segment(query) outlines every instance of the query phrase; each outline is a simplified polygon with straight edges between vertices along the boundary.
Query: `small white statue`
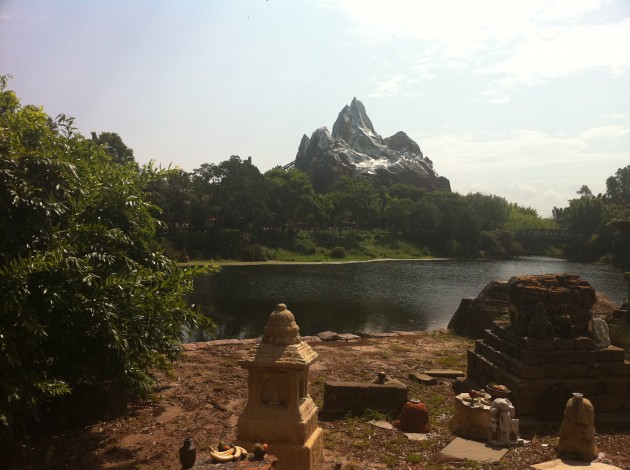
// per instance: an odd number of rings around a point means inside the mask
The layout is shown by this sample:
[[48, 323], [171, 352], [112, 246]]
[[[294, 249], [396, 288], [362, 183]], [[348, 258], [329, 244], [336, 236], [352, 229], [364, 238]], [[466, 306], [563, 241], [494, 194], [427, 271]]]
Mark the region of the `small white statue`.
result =
[[607, 323], [603, 319], [595, 317], [592, 321], [592, 331], [593, 337], [592, 339], [595, 346], [597, 349], [608, 347], [611, 343], [609, 333], [609, 328]]
[[507, 446], [511, 445], [522, 444], [523, 440], [519, 438], [519, 419], [512, 419], [515, 415], [515, 408], [507, 398], [496, 398], [490, 407], [490, 413], [492, 418], [490, 427], [491, 431], [490, 443], [496, 445]]

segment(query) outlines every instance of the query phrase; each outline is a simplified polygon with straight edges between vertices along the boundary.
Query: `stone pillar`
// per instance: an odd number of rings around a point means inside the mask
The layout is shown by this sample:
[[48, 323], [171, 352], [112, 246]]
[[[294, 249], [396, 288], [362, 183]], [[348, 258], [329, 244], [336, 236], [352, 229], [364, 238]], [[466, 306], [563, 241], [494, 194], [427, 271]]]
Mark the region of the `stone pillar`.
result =
[[317, 359], [317, 353], [299, 337], [299, 328], [295, 322], [293, 315], [284, 304], [279, 304], [271, 315], [265, 327], [261, 343], [239, 364], [248, 371], [248, 403], [238, 420], [238, 440], [249, 446], [253, 442], [265, 442], [269, 444], [271, 453], [278, 457], [278, 469], [319, 469], [323, 448], [323, 431], [318, 425], [317, 414], [318, 410], [308, 392], [308, 374], [310, 365]]

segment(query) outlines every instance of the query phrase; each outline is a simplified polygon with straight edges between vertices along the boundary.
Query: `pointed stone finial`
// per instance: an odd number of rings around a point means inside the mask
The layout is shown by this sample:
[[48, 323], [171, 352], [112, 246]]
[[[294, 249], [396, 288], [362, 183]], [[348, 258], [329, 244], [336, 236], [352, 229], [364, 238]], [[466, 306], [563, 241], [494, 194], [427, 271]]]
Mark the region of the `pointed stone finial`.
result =
[[265, 325], [261, 342], [270, 344], [283, 345], [299, 344], [301, 341], [299, 334], [299, 328], [295, 321], [293, 314], [288, 310], [286, 305], [281, 303], [276, 306], [275, 310], [271, 314], [266, 325]]

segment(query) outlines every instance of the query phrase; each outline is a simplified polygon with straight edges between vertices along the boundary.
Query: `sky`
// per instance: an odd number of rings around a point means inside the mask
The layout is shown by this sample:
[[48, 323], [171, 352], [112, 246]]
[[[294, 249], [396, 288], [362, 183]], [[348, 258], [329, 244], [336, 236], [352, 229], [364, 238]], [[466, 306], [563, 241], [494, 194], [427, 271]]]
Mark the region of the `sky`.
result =
[[174, 165], [191, 172], [205, 163], [219, 163], [234, 155], [249, 158], [262, 172], [294, 160], [303, 133], [309, 136], [320, 126], [331, 128], [341, 110], [355, 97], [363, 103], [376, 131], [384, 137], [403, 131], [416, 141], [439, 175], [449, 178], [453, 192], [494, 194], [550, 217], [553, 207], [565, 207], [584, 184], [595, 194], [605, 192], [605, 180], [630, 162], [630, 0], [384, 0], [196, 0], [0, 0], [0, 73], [14, 76], [9, 85], [25, 104], [41, 105], [51, 117], [61, 113], [75, 117], [78, 129], [87, 137], [92, 132], [117, 132], [141, 164], [154, 160], [163, 167]]

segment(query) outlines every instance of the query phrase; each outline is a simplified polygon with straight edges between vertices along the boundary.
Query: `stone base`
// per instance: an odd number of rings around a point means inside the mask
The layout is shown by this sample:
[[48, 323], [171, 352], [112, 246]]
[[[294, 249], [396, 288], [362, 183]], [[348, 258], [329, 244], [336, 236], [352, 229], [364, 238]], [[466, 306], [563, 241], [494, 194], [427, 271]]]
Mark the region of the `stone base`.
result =
[[485, 442], [491, 437], [490, 433], [491, 415], [489, 406], [481, 406], [471, 407], [469, 403], [463, 401], [463, 397], [469, 397], [466, 392], [455, 397], [455, 406], [453, 415], [449, 423], [449, 429], [455, 434], [463, 438], [478, 441]]
[[[468, 350], [468, 378], [483, 386], [492, 380], [511, 389], [509, 399], [515, 407], [518, 418], [532, 417], [551, 424], [561, 421], [564, 407], [572, 392], [580, 392], [595, 406], [596, 422], [602, 421], [606, 413], [630, 413], [630, 361], [625, 360], [625, 350], [614, 346], [597, 349], [589, 337], [537, 339], [517, 336], [510, 330], [495, 324], [492, 329], [484, 331], [484, 339], [476, 341], [474, 350]], [[526, 420], [521, 422], [522, 429], [528, 428]]]
[[[316, 470], [321, 469], [323, 452], [323, 429], [318, 426], [304, 444], [274, 442], [270, 444], [269, 451], [279, 460], [274, 468], [281, 470]], [[246, 448], [252, 448], [254, 443], [249, 441], [243, 442], [239, 440], [239, 444]]]
[[368, 409], [385, 412], [398, 412], [407, 401], [408, 387], [396, 379], [391, 379], [384, 384], [357, 382], [330, 381], [325, 383], [324, 392], [324, 404], [321, 413], [325, 418], [332, 419], [339, 418], [349, 412], [360, 414]]

